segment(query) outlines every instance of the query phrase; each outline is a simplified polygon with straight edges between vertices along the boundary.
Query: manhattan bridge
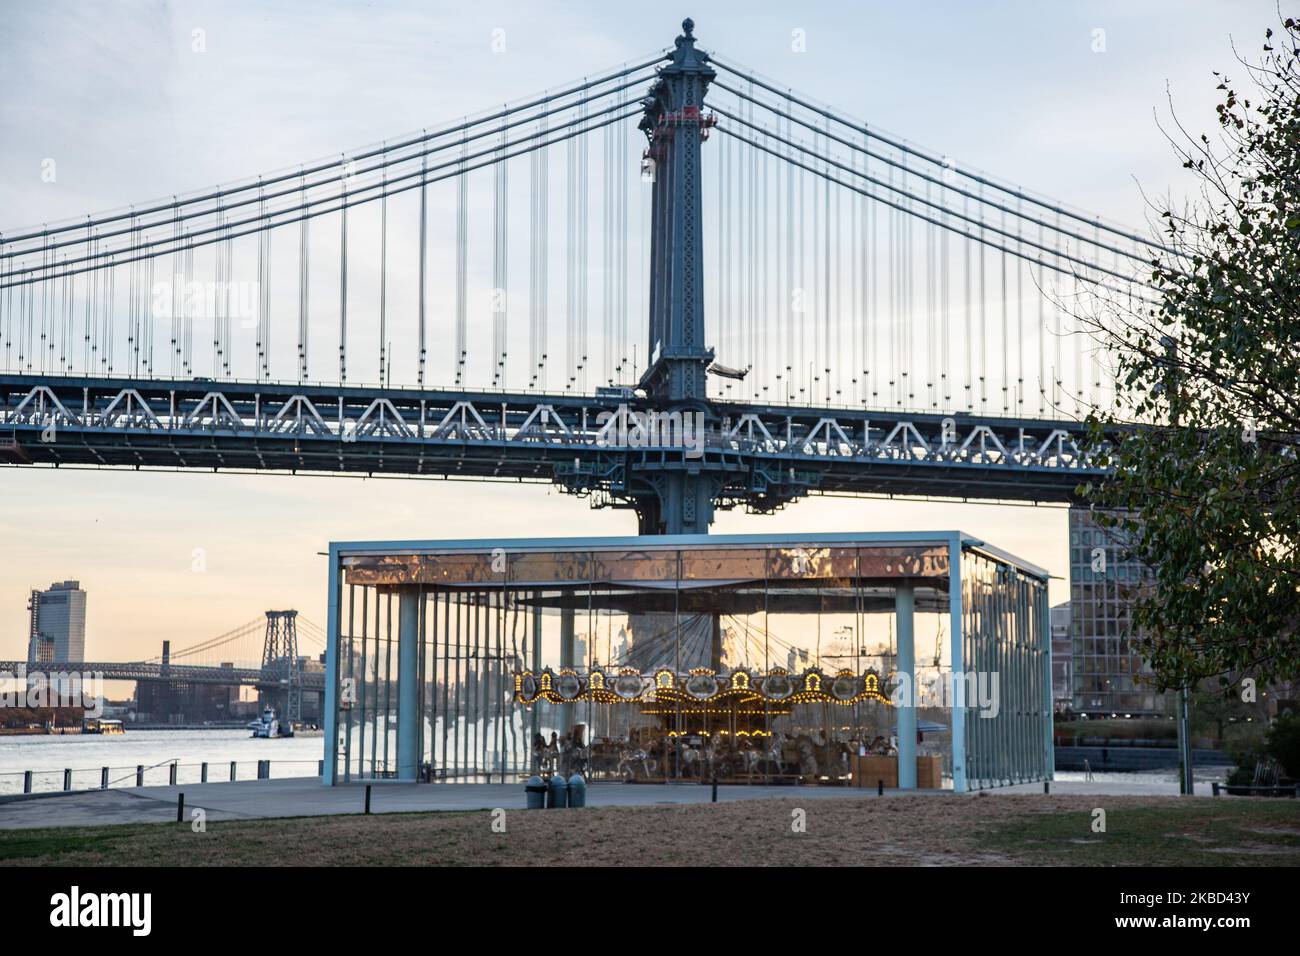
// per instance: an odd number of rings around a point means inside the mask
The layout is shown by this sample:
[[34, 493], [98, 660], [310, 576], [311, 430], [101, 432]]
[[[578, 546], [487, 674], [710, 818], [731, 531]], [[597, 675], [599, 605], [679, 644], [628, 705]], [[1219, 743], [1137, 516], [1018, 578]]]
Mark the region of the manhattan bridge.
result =
[[[1141, 279], [1159, 248], [1155, 241], [915, 146], [697, 47], [690, 19], [672, 49], [509, 105], [298, 167], [84, 218], [0, 233], [0, 460], [10, 465], [275, 471], [549, 482], [598, 506], [634, 509], [642, 533], [705, 533], [719, 508], [769, 512], [809, 494], [883, 494], [1042, 502], [1069, 502], [1078, 484], [1099, 472], [1080, 450], [1083, 415], [1114, 400], [1107, 358], [1083, 329], [1076, 303], [1098, 295], [1138, 306], [1153, 294]], [[673, 441], [614, 441], [613, 421], [648, 412], [703, 421], [702, 445], [692, 453]]]

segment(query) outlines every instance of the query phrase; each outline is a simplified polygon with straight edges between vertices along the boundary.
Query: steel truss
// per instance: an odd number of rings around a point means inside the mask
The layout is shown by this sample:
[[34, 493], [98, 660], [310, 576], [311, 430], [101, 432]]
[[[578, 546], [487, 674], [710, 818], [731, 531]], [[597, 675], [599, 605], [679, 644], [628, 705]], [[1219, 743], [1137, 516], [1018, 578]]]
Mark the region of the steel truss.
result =
[[643, 399], [257, 383], [0, 375], [0, 461], [17, 464], [405, 475], [554, 482], [568, 492], [591, 497], [593, 506], [630, 507], [677, 474], [703, 479], [716, 506], [771, 511], [809, 493], [871, 493], [1046, 502], [1069, 502], [1080, 482], [1105, 474], [1081, 451], [1082, 423], [733, 403], [709, 403], [699, 444], [684, 444], [679, 433], [658, 436], [656, 444], [637, 443], [617, 423], [632, 413], [665, 412]]

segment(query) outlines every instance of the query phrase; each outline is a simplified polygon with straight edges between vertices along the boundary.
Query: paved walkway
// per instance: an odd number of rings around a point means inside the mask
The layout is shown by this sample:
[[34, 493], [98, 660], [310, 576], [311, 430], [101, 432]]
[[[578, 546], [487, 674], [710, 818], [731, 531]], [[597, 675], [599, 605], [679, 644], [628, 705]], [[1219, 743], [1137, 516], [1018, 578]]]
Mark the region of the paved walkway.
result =
[[[228, 782], [91, 791], [7, 799], [0, 803], [0, 829], [175, 821], [178, 794], [184, 792], [186, 810], [202, 806], [210, 821], [360, 813], [364, 803], [364, 784], [323, 787], [316, 778], [285, 778], [269, 780]], [[451, 784], [415, 785], [385, 781], [372, 784], [371, 810], [375, 813], [423, 811], [470, 811], [524, 806], [523, 784]], [[616, 806], [705, 803], [711, 799], [711, 787], [694, 784], [670, 785], [631, 785], [601, 782], [589, 785], [587, 803], [591, 806]], [[776, 787], [725, 785], [718, 788], [719, 801], [798, 798], [804, 800], [844, 798], [869, 799], [876, 796], [876, 790], [833, 787]], [[1176, 795], [1177, 786], [1157, 780], [1136, 780], [1120, 782], [1057, 781], [1052, 784], [1052, 793], [1112, 795]], [[998, 789], [996, 793], [1042, 793], [1042, 783]], [[949, 791], [922, 791], [937, 798], [954, 798]]]

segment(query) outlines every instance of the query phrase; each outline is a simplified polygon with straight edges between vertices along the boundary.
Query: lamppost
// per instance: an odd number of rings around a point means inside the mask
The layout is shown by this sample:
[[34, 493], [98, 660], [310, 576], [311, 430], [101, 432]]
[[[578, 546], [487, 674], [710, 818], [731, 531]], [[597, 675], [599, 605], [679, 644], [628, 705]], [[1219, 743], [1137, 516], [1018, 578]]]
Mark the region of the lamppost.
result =
[[[1185, 683], [1179, 688], [1177, 730], [1181, 768], [1181, 788], [1184, 795], [1193, 795], [1194, 783], [1190, 734], [1190, 687]], [[1169, 425], [1174, 428], [1179, 427], [1180, 421], [1179, 407], [1180, 397], [1177, 388], [1176, 368], [1177, 346], [1176, 340], [1170, 336], [1162, 336], [1161, 343], [1165, 349], [1165, 358], [1163, 363], [1165, 370], [1165, 387], [1169, 404]]]

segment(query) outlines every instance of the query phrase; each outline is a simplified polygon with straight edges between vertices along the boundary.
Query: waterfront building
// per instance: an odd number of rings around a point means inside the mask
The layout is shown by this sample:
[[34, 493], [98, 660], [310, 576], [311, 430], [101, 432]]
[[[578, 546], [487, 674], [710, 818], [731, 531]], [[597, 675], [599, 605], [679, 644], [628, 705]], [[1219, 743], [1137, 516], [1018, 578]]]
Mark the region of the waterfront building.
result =
[[1166, 715], [1166, 700], [1149, 682], [1152, 670], [1140, 653], [1138, 640], [1132, 633], [1131, 606], [1140, 588], [1152, 582], [1151, 570], [1131, 555], [1124, 534], [1117, 529], [1101, 528], [1089, 508], [1071, 507], [1069, 520], [1070, 554], [1073, 710], [1092, 717]]
[[1059, 714], [1073, 709], [1073, 681], [1072, 677], [1073, 645], [1071, 626], [1071, 606], [1068, 601], [1051, 608], [1050, 613], [1052, 650], [1054, 710]]
[[86, 593], [75, 579], [54, 583], [45, 591], [31, 590], [29, 604], [29, 631], [28, 664], [63, 663], [82, 663], [85, 659]]

